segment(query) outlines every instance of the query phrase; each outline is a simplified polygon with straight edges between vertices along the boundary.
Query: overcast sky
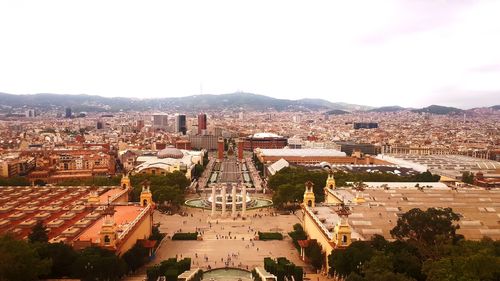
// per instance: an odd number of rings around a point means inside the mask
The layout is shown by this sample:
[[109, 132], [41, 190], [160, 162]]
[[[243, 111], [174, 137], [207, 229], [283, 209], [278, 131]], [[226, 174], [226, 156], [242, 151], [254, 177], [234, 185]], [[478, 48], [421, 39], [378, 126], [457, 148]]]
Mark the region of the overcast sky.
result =
[[328, 1], [235, 1], [191, 1], [187, 0], [171, 1], [90, 1], [42, 1], [0, 1], [0, 92], [19, 94], [48, 93], [75, 94], [85, 93], [112, 97], [117, 96], [145, 98], [227, 93], [242, 91], [282, 98], [297, 99], [306, 97], [377, 106], [385, 105], [420, 106], [439, 104], [467, 108], [486, 105], [500, 104], [500, 1], [424, 0], [406, 1], [356, 0]]

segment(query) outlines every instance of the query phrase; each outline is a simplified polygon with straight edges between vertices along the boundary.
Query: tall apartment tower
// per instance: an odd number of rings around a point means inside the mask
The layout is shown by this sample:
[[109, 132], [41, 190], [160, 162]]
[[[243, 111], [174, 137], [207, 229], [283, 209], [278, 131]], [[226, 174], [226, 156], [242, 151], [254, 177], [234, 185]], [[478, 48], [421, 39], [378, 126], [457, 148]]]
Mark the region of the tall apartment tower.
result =
[[223, 160], [224, 156], [224, 139], [221, 137], [219, 137], [218, 142], [218, 160]]
[[237, 146], [237, 156], [239, 161], [242, 161], [243, 159], [243, 148], [244, 142], [240, 139], [239, 138], [236, 142]]
[[164, 114], [153, 114], [152, 117], [153, 128], [156, 129], [167, 129], [168, 125], [168, 115]]
[[201, 112], [198, 116], [198, 135], [202, 135], [207, 129], [207, 118], [206, 114], [202, 113]]
[[186, 134], [187, 128], [186, 119], [186, 115], [180, 114], [176, 114], [175, 117], [175, 121], [174, 128], [175, 132], [180, 132], [184, 135]]
[[72, 109], [69, 107], [65, 109], [65, 118], [72, 118]]

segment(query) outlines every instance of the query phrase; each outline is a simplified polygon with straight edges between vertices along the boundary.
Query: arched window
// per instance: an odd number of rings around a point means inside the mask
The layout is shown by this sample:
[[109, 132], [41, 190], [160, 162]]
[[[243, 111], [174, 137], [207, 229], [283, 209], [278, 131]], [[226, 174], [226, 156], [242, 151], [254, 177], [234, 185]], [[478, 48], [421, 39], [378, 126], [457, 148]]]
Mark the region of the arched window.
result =
[[104, 238], [104, 244], [106, 245], [110, 244], [110, 239], [108, 235], [105, 235]]
[[312, 200], [308, 200], [307, 205], [309, 207], [313, 206], [312, 205]]
[[347, 242], [347, 236], [346, 235], [342, 235], [342, 244], [346, 244]]
[[148, 205], [148, 203], [147, 199], [144, 199], [143, 201], [143, 205]]

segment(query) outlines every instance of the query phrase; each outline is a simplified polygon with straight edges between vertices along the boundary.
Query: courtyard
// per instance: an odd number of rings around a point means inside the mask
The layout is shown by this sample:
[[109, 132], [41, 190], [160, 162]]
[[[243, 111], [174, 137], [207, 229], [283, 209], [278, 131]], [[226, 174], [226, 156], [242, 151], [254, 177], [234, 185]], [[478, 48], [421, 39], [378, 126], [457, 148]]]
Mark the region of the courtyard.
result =
[[[293, 225], [300, 222], [298, 215], [281, 215], [273, 213], [273, 209], [261, 209], [248, 211], [246, 220], [234, 220], [230, 218], [210, 218], [210, 211], [199, 209], [185, 208], [186, 216], [177, 215], [166, 215], [158, 212], [154, 212], [154, 223], [160, 223], [160, 231], [170, 237], [177, 232], [202, 232], [202, 241], [180, 241], [165, 239], [159, 247], [151, 264], [157, 263], [165, 259], [173, 257], [183, 258], [189, 256], [192, 260], [192, 266], [204, 269], [223, 267], [227, 266], [251, 269], [256, 266], [263, 266], [263, 257], [277, 257], [284, 256], [296, 264], [304, 267], [308, 271], [306, 264], [300, 258], [290, 239], [286, 234], [292, 230]], [[285, 235], [285, 239], [281, 241], [254, 241], [258, 231], [267, 232], [280, 232]]]

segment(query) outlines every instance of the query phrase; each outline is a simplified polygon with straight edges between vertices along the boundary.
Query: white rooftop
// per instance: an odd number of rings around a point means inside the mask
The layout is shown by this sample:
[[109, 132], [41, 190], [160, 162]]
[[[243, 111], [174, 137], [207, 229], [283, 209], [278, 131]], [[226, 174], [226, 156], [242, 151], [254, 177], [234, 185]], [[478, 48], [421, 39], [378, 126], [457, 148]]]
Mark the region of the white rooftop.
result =
[[345, 157], [346, 153], [337, 150], [331, 149], [260, 149], [261, 154], [264, 156], [276, 156], [287, 157], [285, 156], [292, 157], [294, 156], [299, 157]]
[[[434, 189], [442, 189], [449, 190], [449, 187], [445, 184], [441, 182], [363, 182], [366, 186], [366, 188], [384, 188], [386, 187], [392, 189], [408, 188], [412, 188], [414, 189], [418, 187], [431, 187]], [[347, 182], [348, 184], [352, 184], [352, 182]]]
[[271, 175], [273, 175], [280, 171], [282, 169], [286, 167], [289, 167], [289, 164], [285, 159], [281, 158], [281, 159], [272, 164], [268, 167], [268, 169]]
[[278, 134], [270, 133], [255, 133], [255, 134], [250, 136], [250, 137], [255, 138], [280, 138], [283, 136], [276, 135]]

